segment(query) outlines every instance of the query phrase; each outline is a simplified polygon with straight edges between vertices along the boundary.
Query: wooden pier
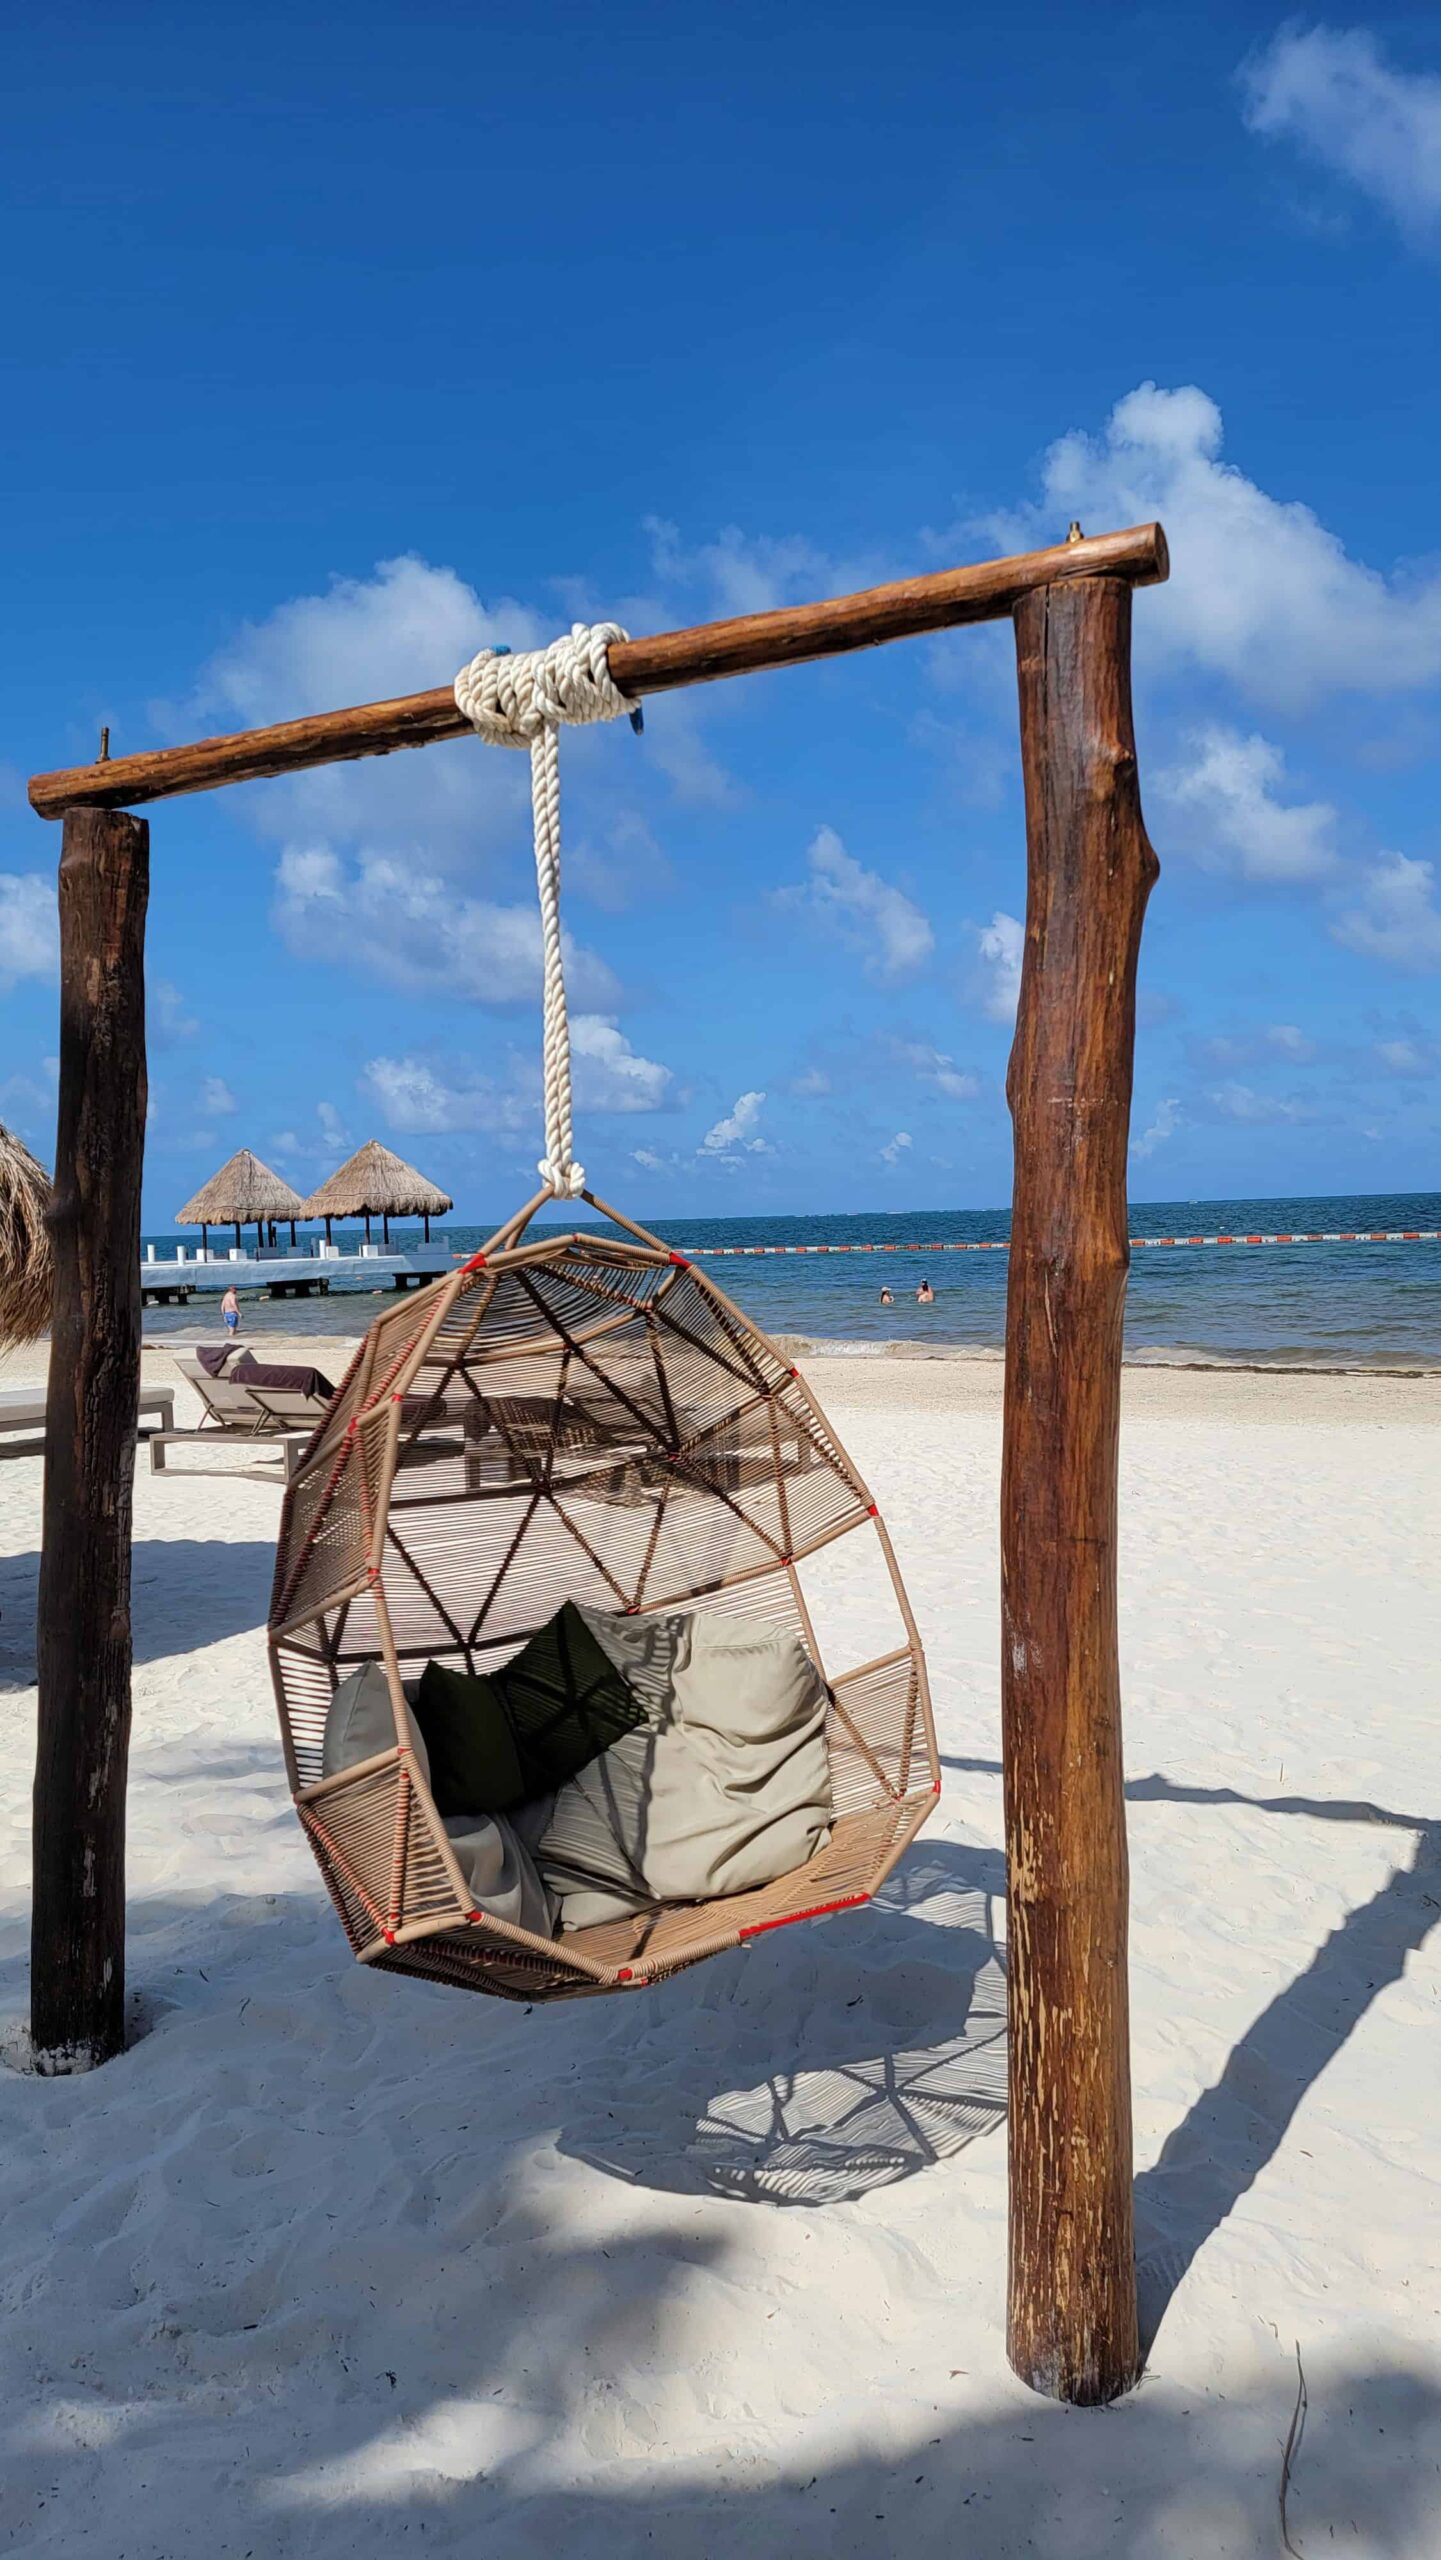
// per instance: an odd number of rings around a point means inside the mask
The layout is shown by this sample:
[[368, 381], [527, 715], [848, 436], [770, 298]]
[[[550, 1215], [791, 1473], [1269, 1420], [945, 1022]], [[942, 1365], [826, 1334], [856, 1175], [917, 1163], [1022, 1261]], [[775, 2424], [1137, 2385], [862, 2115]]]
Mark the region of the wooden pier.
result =
[[407, 1251], [329, 1255], [295, 1253], [206, 1260], [146, 1258], [139, 1267], [142, 1304], [187, 1306], [195, 1295], [218, 1296], [232, 1286], [244, 1294], [264, 1293], [271, 1301], [328, 1295], [337, 1281], [358, 1292], [420, 1288], [449, 1272], [457, 1258], [444, 1243]]

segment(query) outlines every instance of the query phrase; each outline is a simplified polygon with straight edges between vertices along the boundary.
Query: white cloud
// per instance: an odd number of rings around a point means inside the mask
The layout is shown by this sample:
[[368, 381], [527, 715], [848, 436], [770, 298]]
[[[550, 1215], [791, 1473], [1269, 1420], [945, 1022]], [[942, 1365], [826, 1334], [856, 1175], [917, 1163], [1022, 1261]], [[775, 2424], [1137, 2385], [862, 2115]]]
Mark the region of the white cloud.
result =
[[1326, 802], [1284, 803], [1276, 796], [1286, 777], [1282, 751], [1259, 735], [1246, 736], [1217, 723], [1189, 733], [1186, 762], [1159, 773], [1155, 789], [1170, 814], [1177, 842], [1204, 865], [1256, 883], [1281, 884], [1315, 880], [1335, 871], [1339, 861], [1332, 841], [1336, 814]]
[[315, 1107], [316, 1129], [303, 1133], [289, 1128], [270, 1139], [270, 1148], [273, 1155], [332, 1170], [350, 1153], [354, 1142], [340, 1112], [332, 1102], [323, 1099]]
[[1224, 1117], [1246, 1123], [1294, 1122], [1307, 1116], [1300, 1103], [1259, 1092], [1243, 1083], [1231, 1082], [1211, 1090], [1209, 1098], [1216, 1111]]
[[199, 1097], [199, 1109], [208, 1116], [222, 1116], [234, 1113], [238, 1107], [230, 1089], [224, 1080], [217, 1076], [209, 1076], [202, 1081]]
[[[258, 623], [246, 624], [204, 669], [194, 696], [183, 706], [157, 706], [156, 718], [171, 733], [259, 724], [446, 684], [480, 647], [501, 642], [530, 648], [553, 635], [539, 614], [510, 598], [486, 604], [454, 571], [408, 556], [381, 562], [370, 579], [337, 579], [324, 593], [290, 599]], [[283, 842], [306, 836], [414, 855], [420, 847], [427, 867], [471, 866], [478, 855], [526, 839], [528, 783], [525, 758], [464, 740], [336, 766], [267, 783], [242, 798], [243, 813], [262, 836]]]
[[578, 1109], [630, 1113], [662, 1109], [672, 1082], [671, 1069], [637, 1054], [612, 1018], [583, 1014], [571, 1018], [574, 1093]]
[[1019, 996], [1024, 950], [1024, 925], [1005, 911], [996, 911], [989, 925], [977, 930], [977, 946], [981, 967], [981, 1005], [987, 1017], [1007, 1024], [1014, 1019]]
[[[387, 855], [362, 851], [353, 870], [329, 844], [287, 846], [277, 867], [273, 921], [287, 947], [300, 958], [356, 969], [411, 993], [447, 993], [484, 1005], [506, 1005], [538, 998], [541, 982], [541, 932], [538, 910], [530, 904], [506, 905], [462, 895], [442, 878]], [[606, 1008], [616, 1004], [621, 990], [605, 962], [564, 936], [567, 994], [583, 1006]]]
[[1288, 139], [1379, 203], [1409, 234], [1423, 235], [1441, 221], [1441, 77], [1395, 69], [1369, 30], [1301, 26], [1291, 22], [1241, 71], [1246, 122], [1260, 136]]
[[651, 516], [644, 527], [651, 540], [654, 569], [663, 584], [700, 585], [710, 613], [727, 618], [762, 612], [835, 592], [838, 586], [857, 583], [803, 536], [748, 536], [734, 525], [723, 528], [711, 541], [686, 549], [677, 525]]
[[1267, 1027], [1264, 1036], [1269, 1045], [1292, 1059], [1303, 1062], [1313, 1059], [1316, 1054], [1316, 1043], [1295, 1024], [1274, 1024]]
[[379, 1110], [386, 1126], [397, 1133], [434, 1134], [481, 1130], [508, 1136], [520, 1134], [535, 1121], [534, 1100], [498, 1089], [491, 1079], [460, 1074], [453, 1081], [422, 1059], [379, 1056], [367, 1062], [360, 1079], [360, 1091]]
[[908, 896], [851, 856], [837, 833], [828, 826], [821, 826], [807, 851], [811, 877], [803, 884], [776, 892], [776, 903], [803, 911], [833, 928], [849, 946], [862, 954], [866, 974], [882, 982], [893, 982], [913, 973], [931, 957], [935, 939], [929, 920]]
[[1159, 1102], [1149, 1126], [1132, 1142], [1130, 1152], [1135, 1159], [1145, 1159], [1174, 1135], [1182, 1117], [1179, 1097], [1166, 1097]]
[[[541, 1099], [539, 1063], [532, 1056], [507, 1052], [496, 1073], [411, 1055], [372, 1057], [360, 1076], [360, 1092], [380, 1111], [391, 1130], [415, 1132], [480, 1131], [509, 1137], [530, 1134], [540, 1143]], [[669, 1068], [638, 1055], [613, 1020], [580, 1014], [571, 1021], [575, 1100], [578, 1112], [634, 1114], [662, 1109], [672, 1080]]]
[[0, 1082], [0, 1103], [8, 1121], [24, 1135], [35, 1134], [36, 1143], [43, 1158], [48, 1161], [53, 1151], [56, 1095], [58, 1086], [59, 1058], [48, 1056], [41, 1060], [38, 1076], [16, 1071]]
[[201, 1028], [198, 1019], [189, 1012], [186, 999], [173, 983], [163, 978], [150, 977], [147, 982], [146, 999], [147, 1034], [152, 1046], [164, 1048], [195, 1036]]
[[1219, 1068], [1236, 1068], [1277, 1053], [1297, 1063], [1307, 1063], [1317, 1056], [1317, 1043], [1294, 1024], [1273, 1024], [1259, 1029], [1212, 1036], [1196, 1044], [1198, 1057], [1208, 1065]]
[[950, 1055], [941, 1052], [930, 1043], [897, 1041], [895, 1045], [898, 1054], [910, 1064], [921, 1081], [932, 1086], [949, 1099], [966, 1100], [974, 1098], [980, 1091], [979, 1079], [972, 1073], [958, 1069]]
[[1436, 1044], [1403, 1037], [1376, 1042], [1376, 1054], [1388, 1074], [1404, 1078], [1420, 1078], [1433, 1076], [1437, 1067], [1437, 1053]]
[[337, 578], [323, 594], [289, 599], [259, 623], [246, 624], [210, 661], [196, 690], [195, 709], [200, 713], [220, 712], [246, 727], [445, 684], [479, 648], [502, 641], [517, 647], [537, 647], [549, 636], [532, 610], [507, 597], [488, 607], [456, 573], [411, 555], [379, 562], [371, 579]]
[[824, 1070], [819, 1068], [809, 1068], [791, 1080], [790, 1091], [794, 1096], [805, 1099], [826, 1097], [832, 1092], [831, 1076]]
[[910, 1134], [905, 1131], [898, 1131], [892, 1139], [881, 1147], [879, 1151], [881, 1160], [894, 1167], [900, 1160], [903, 1153], [912, 1147], [913, 1142]]
[[1425, 973], [1441, 969], [1441, 911], [1436, 904], [1436, 884], [1432, 862], [1397, 854], [1385, 856], [1363, 868], [1359, 882], [1359, 904], [1343, 913], [1330, 928], [1335, 940], [1354, 951], [1409, 971]]
[[620, 912], [642, 898], [653, 897], [670, 888], [670, 863], [644, 820], [634, 810], [622, 809], [613, 814], [599, 839], [586, 836], [565, 850], [564, 884], [607, 912]]
[[8, 988], [25, 978], [52, 979], [58, 969], [58, 911], [54, 878], [35, 874], [0, 874], [0, 988]]
[[699, 1153], [713, 1155], [723, 1155], [739, 1151], [755, 1153], [768, 1151], [766, 1141], [751, 1134], [767, 1097], [763, 1091], [749, 1091], [739, 1096], [730, 1113], [715, 1123], [702, 1140]]
[[1043, 469], [1044, 505], [994, 527], [1012, 544], [1054, 538], [1055, 527], [1073, 516], [1098, 529], [1160, 517], [1171, 540], [1170, 582], [1140, 598], [1137, 618], [1148, 654], [1167, 650], [1230, 680], [1244, 696], [1302, 709], [1333, 691], [1384, 694], [1432, 684], [1441, 673], [1441, 574], [1389, 579], [1348, 556], [1342, 543], [1303, 502], [1274, 498], [1221, 456], [1224, 423], [1216, 403], [1195, 385], [1167, 390], [1147, 381], [1117, 403], [1100, 438], [1074, 430], [1051, 447]]

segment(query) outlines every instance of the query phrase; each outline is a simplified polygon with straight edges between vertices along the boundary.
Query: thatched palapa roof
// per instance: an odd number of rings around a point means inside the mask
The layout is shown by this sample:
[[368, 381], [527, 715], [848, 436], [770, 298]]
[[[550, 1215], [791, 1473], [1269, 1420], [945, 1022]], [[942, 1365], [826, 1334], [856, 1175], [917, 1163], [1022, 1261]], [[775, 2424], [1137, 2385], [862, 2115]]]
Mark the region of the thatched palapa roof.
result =
[[293, 1188], [249, 1150], [242, 1147], [176, 1215], [177, 1223], [209, 1225], [243, 1225], [298, 1218], [305, 1214], [302, 1201]]
[[51, 1320], [52, 1286], [52, 1256], [46, 1218], [51, 1200], [51, 1181], [38, 1161], [11, 1131], [0, 1125], [0, 1348], [34, 1341], [47, 1330]]
[[423, 1175], [376, 1140], [364, 1143], [304, 1204], [303, 1215], [310, 1219], [325, 1218], [442, 1216], [453, 1208], [453, 1201]]

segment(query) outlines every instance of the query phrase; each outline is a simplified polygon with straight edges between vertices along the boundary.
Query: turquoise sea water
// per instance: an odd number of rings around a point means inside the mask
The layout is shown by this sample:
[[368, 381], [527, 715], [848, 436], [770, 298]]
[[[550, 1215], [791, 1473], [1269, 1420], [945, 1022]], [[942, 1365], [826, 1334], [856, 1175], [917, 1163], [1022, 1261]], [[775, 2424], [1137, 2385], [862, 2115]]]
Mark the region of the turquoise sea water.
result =
[[[1441, 1243], [1168, 1248], [1134, 1254], [1128, 1295], [1127, 1348], [1131, 1360], [1363, 1367], [1441, 1367]], [[713, 1261], [704, 1266], [769, 1331], [869, 1344], [930, 1341], [996, 1351], [1003, 1345], [1007, 1255], [934, 1253], [939, 1241], [1006, 1237], [1009, 1212], [998, 1210], [856, 1216], [675, 1221], [668, 1237], [677, 1246], [789, 1244], [889, 1244], [907, 1248], [887, 1254]], [[1441, 1192], [1333, 1197], [1132, 1203], [1132, 1234], [1441, 1227]], [[391, 1296], [346, 1288], [306, 1302], [275, 1305], [242, 1290], [245, 1333], [348, 1334], [362, 1328]], [[147, 1310], [146, 1334], [220, 1335], [215, 1303], [196, 1300], [189, 1309]], [[460, 1257], [485, 1241], [481, 1230], [447, 1227], [436, 1231]], [[934, 1306], [917, 1307], [913, 1289], [924, 1270], [937, 1293]], [[895, 1292], [891, 1307], [879, 1303], [883, 1283]]]

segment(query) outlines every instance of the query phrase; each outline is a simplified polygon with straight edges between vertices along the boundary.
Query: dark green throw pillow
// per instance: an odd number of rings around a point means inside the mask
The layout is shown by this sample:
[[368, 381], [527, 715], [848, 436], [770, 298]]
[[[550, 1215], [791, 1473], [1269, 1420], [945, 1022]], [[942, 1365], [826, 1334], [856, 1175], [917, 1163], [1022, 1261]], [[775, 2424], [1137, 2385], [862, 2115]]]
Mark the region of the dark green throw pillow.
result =
[[646, 1712], [573, 1603], [567, 1602], [512, 1660], [492, 1674], [473, 1676], [428, 1664], [414, 1709], [431, 1761], [432, 1791], [439, 1813], [500, 1813], [556, 1790], [624, 1734], [644, 1724]]
[[512, 1731], [492, 1681], [431, 1661], [426, 1667], [414, 1700], [413, 1712], [429, 1757], [431, 1792], [439, 1814], [507, 1812], [526, 1800], [528, 1790]]

